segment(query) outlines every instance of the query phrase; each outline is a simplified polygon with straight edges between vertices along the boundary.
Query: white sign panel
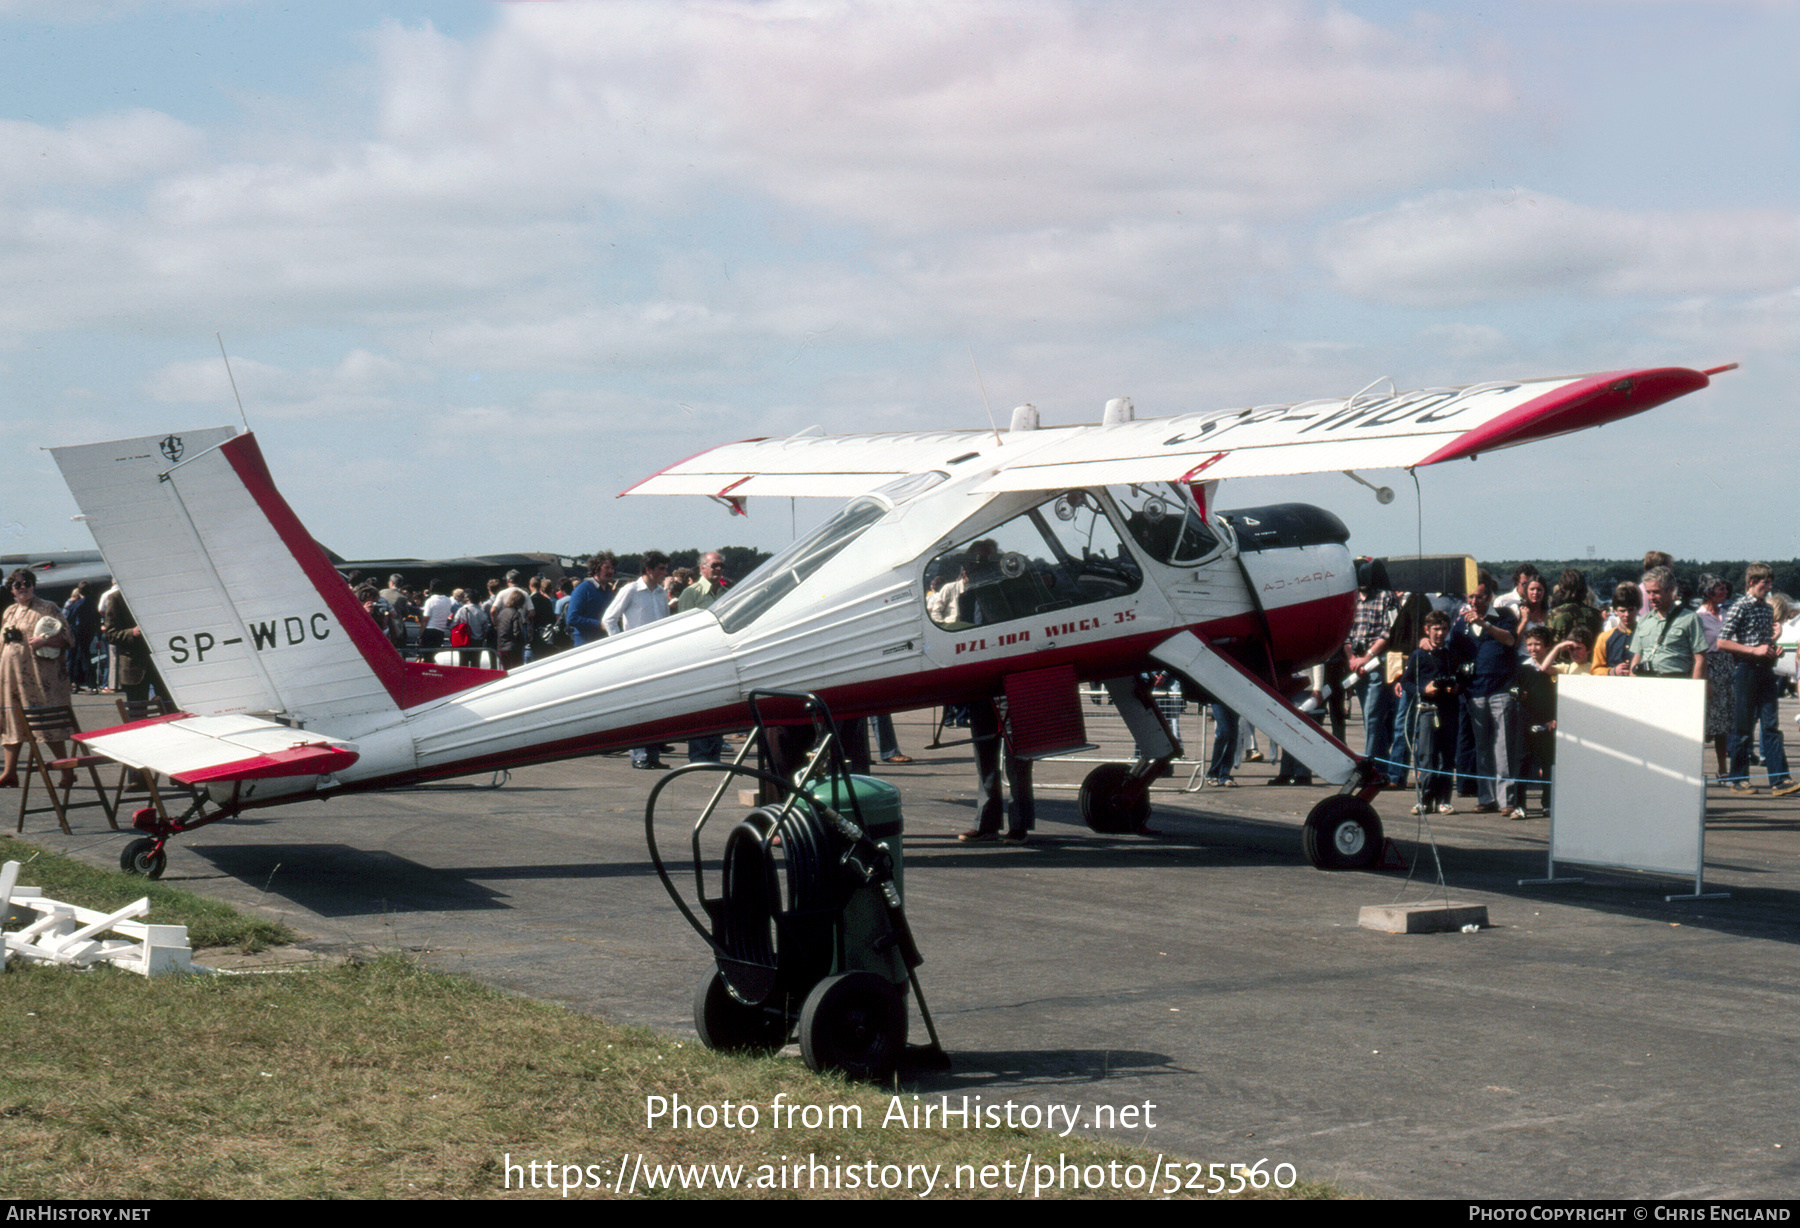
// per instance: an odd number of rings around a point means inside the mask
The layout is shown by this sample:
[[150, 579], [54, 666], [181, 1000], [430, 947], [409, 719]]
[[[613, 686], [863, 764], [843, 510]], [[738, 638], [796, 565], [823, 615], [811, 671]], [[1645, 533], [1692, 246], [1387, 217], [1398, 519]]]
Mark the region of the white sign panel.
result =
[[1705, 779], [1703, 769], [1705, 683], [1692, 680], [1567, 675], [1557, 679], [1556, 765], [1551, 838], [1551, 862], [1574, 862], [1696, 877], [1697, 890], [1703, 872]]

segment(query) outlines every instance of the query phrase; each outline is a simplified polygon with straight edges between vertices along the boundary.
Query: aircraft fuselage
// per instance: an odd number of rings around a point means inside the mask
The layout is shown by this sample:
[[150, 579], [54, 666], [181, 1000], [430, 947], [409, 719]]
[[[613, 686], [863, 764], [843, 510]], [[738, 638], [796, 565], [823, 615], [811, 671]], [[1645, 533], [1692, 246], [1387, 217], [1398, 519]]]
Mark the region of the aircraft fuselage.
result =
[[[250, 807], [325, 788], [359, 791], [740, 729], [751, 722], [746, 695], [761, 688], [817, 692], [842, 718], [972, 700], [999, 694], [1009, 673], [1068, 665], [1082, 681], [1114, 678], [1150, 669], [1147, 652], [1175, 632], [1192, 629], [1276, 686], [1341, 645], [1353, 611], [1355, 578], [1342, 527], [1331, 514], [1293, 504], [1201, 519], [1176, 487], [1144, 501], [1141, 488], [1128, 488], [1133, 512], [1103, 491], [968, 496], [949, 483], [897, 498], [868, 495], [740, 583], [714, 609], [681, 613], [527, 665], [497, 680], [365, 723], [333, 722], [321, 731], [355, 743], [360, 759], [325, 782], [309, 777], [243, 782], [235, 802]], [[959, 607], [933, 609], [927, 586], [956, 570], [965, 582]]]

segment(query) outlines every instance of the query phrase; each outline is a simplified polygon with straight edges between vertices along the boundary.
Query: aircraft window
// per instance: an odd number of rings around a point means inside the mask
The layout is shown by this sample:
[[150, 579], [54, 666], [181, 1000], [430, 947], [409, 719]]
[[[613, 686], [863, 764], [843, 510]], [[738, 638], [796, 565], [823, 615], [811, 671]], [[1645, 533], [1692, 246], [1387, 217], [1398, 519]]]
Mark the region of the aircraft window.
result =
[[947, 480], [947, 475], [939, 471], [923, 471], [898, 478], [877, 489], [875, 493], [887, 499], [890, 504], [897, 507], [918, 495]]
[[710, 608], [726, 632], [734, 633], [750, 625], [891, 510], [888, 503], [871, 495], [854, 499], [829, 520], [763, 564]]
[[1071, 490], [935, 557], [927, 567], [926, 576], [941, 581], [926, 603], [934, 622], [947, 629], [993, 624], [1108, 600], [1137, 591], [1143, 581], [1139, 566], [1094, 496]]
[[1109, 491], [1125, 518], [1127, 530], [1145, 553], [1158, 561], [1176, 566], [1192, 565], [1209, 557], [1220, 548], [1219, 538], [1200, 516], [1190, 494], [1174, 484], [1157, 483], [1150, 485], [1113, 486]]

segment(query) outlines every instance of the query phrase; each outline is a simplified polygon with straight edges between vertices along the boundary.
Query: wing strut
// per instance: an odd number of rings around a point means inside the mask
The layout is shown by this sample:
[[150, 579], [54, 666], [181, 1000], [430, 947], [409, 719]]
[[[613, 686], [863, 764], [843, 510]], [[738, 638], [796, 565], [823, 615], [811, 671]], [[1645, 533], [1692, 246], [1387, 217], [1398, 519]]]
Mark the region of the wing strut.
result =
[[1343, 785], [1359, 780], [1365, 761], [1305, 718], [1287, 700], [1228, 657], [1213, 650], [1204, 638], [1190, 630], [1178, 633], [1151, 650], [1150, 656], [1189, 678], [1219, 701], [1270, 735], [1271, 739], [1306, 765], [1313, 772], [1332, 784]]

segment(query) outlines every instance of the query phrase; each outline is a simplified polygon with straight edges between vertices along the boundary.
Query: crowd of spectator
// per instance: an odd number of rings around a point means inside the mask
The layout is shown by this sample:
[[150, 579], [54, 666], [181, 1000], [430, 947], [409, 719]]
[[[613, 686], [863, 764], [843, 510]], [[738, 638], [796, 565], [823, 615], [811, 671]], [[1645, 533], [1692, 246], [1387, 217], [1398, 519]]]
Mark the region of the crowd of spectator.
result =
[[385, 589], [353, 572], [347, 580], [365, 611], [400, 652], [428, 655], [447, 649], [459, 650], [464, 665], [490, 661], [505, 670], [610, 636], [680, 610], [703, 608], [722, 595], [728, 584], [722, 552], [705, 553], [698, 568], [673, 568], [661, 551], [647, 551], [643, 557], [643, 574], [635, 580], [618, 580], [616, 555], [602, 550], [589, 558], [586, 578], [527, 576], [515, 569], [488, 581], [485, 591], [452, 587], [434, 577], [422, 589], [406, 587], [403, 575], [392, 574]]
[[1730, 580], [1708, 573], [1683, 583], [1666, 553], [1650, 552], [1640, 579], [1616, 584], [1604, 600], [1592, 593], [1581, 570], [1566, 567], [1552, 584], [1529, 563], [1516, 567], [1506, 592], [1485, 569], [1466, 596], [1394, 592], [1378, 560], [1360, 564], [1357, 611], [1338, 666], [1362, 701], [1366, 750], [1391, 788], [1407, 788], [1409, 772], [1419, 773], [1416, 812], [1453, 813], [1453, 793], [1475, 798], [1475, 811], [1528, 818], [1528, 793], [1535, 786], [1547, 811], [1555, 724], [1555, 676], [1573, 674], [1694, 679], [1707, 684], [1706, 737], [1713, 750], [1718, 782], [1736, 793], [1756, 793], [1750, 774], [1752, 745], [1760, 732], [1760, 762], [1774, 797], [1800, 793], [1800, 783], [1790, 778], [1776, 712], [1781, 627], [1795, 612], [1794, 602], [1772, 590], [1772, 569], [1765, 563], [1749, 564], [1736, 599]]

